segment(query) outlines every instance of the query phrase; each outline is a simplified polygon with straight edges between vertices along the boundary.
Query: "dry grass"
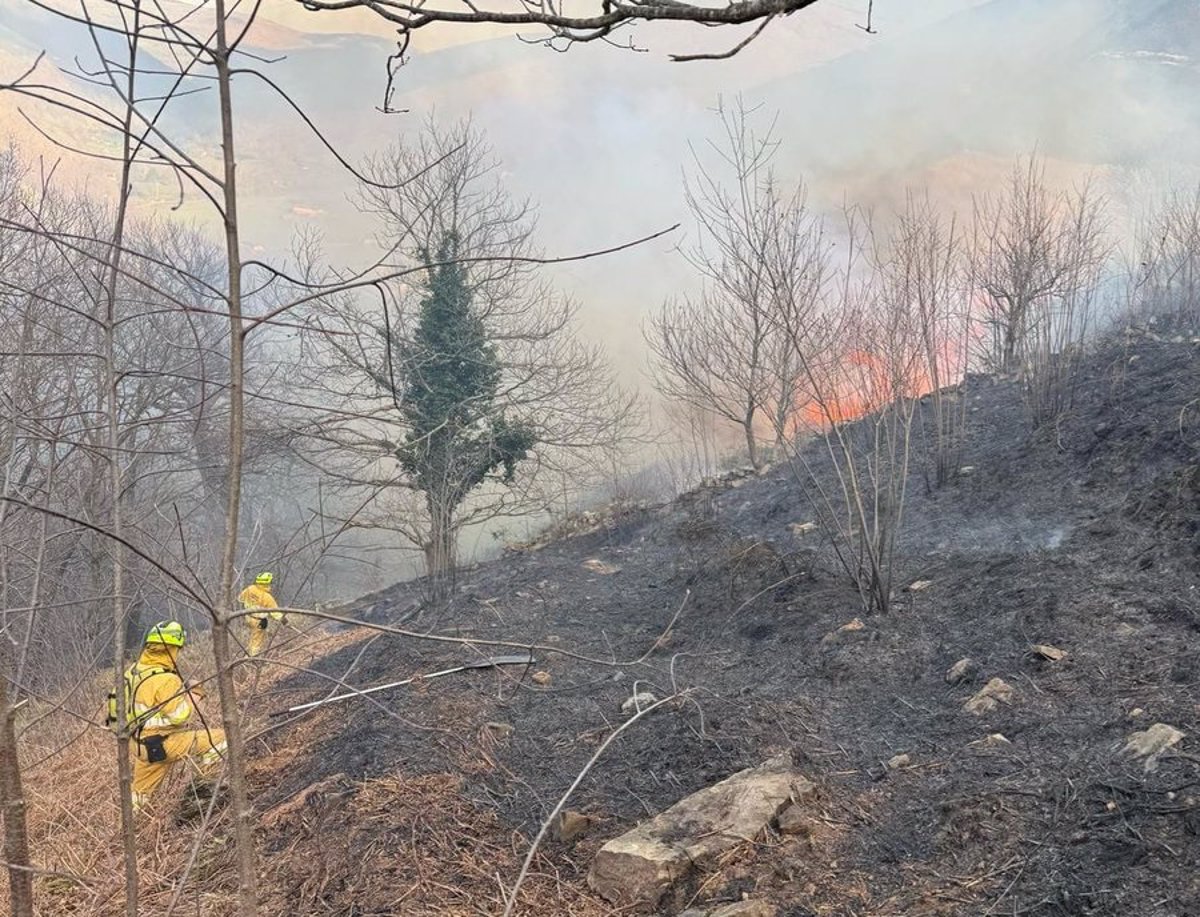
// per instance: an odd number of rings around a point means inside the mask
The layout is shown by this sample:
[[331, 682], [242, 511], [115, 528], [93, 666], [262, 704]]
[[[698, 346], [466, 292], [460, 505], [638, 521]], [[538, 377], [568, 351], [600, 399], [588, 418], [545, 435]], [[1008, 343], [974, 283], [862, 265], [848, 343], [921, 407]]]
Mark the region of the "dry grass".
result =
[[[36, 701], [28, 705], [18, 726], [33, 864], [41, 871], [34, 885], [40, 917], [104, 917], [123, 913], [123, 871], [119, 831], [115, 747], [111, 733], [102, 725], [104, 698], [111, 687], [110, 674], [102, 671], [52, 702]], [[158, 794], [157, 811], [139, 820], [139, 875], [143, 914], [165, 915], [195, 845], [199, 845], [194, 867], [175, 913], [216, 917], [232, 912], [234, 888], [224, 815], [219, 814], [204, 833], [196, 826], [176, 827], [173, 817], [192, 770], [181, 763]], [[307, 666], [316, 658], [364, 639], [365, 632], [352, 630], [332, 635], [318, 629], [290, 636], [269, 654], [295, 666]], [[185, 659], [188, 679], [202, 684], [211, 674], [211, 652], [203, 637], [195, 639]], [[262, 668], [253, 696], [263, 696], [294, 669], [267, 665]], [[265, 710], [250, 709], [246, 721], [250, 734], [266, 725]], [[214, 688], [202, 711], [213, 723], [218, 723]], [[243, 697], [256, 680], [247, 672], [237, 678]], [[0, 882], [0, 913], [7, 912], [7, 882]], [[252, 773], [273, 767], [272, 760], [253, 761]]]
[[[263, 915], [439, 915], [455, 917], [495, 914], [503, 910], [507, 885], [518, 872], [528, 841], [501, 825], [495, 814], [465, 800], [457, 775], [393, 775], [356, 784], [340, 774], [311, 785], [260, 814], [259, 848]], [[119, 917], [124, 905], [115, 758], [111, 734], [99, 724], [110, 675], [101, 672], [53, 704], [37, 704], [28, 712], [21, 740], [33, 857], [42, 873], [36, 881], [38, 913], [43, 917]], [[159, 793], [157, 810], [139, 821], [139, 871], [142, 914], [226, 917], [236, 912], [236, 886], [227, 812], [219, 808], [211, 825], [176, 825], [174, 817], [192, 769], [180, 764]], [[278, 684], [298, 667], [369, 637], [366, 631], [352, 630], [332, 635], [315, 630], [267, 653], [287, 665], [264, 666], [256, 677], [247, 670], [237, 677], [241, 694], [259, 698], [263, 709], [249, 709], [247, 723], [253, 755], [248, 770], [252, 790], [269, 787], [304, 763], [314, 741], [331, 729], [335, 718], [320, 710], [283, 733], [273, 732], [265, 713], [285, 703]], [[582, 868], [558, 854], [554, 864], [542, 856], [521, 891], [520, 914], [597, 917], [611, 910], [582, 891]], [[495, 767], [486, 730], [461, 762], [465, 772]], [[198, 639], [188, 655], [188, 678], [200, 683], [212, 673], [209, 649]], [[440, 718], [468, 729], [463, 710], [443, 709]], [[7, 883], [0, 883], [0, 912], [5, 912]]]
[[[442, 774], [422, 776], [390, 776], [355, 784], [340, 776], [328, 778], [263, 815], [264, 832], [278, 838], [282, 847], [265, 859], [266, 914], [344, 915], [351, 906], [360, 914], [442, 915], [446, 917], [476, 917], [503, 911], [505, 888], [517, 871], [528, 841], [504, 828], [493, 813], [473, 805], [461, 795], [459, 777]], [[545, 858], [522, 889], [519, 913], [595, 917], [610, 912], [602, 903], [579, 891], [578, 873], [566, 879]]]

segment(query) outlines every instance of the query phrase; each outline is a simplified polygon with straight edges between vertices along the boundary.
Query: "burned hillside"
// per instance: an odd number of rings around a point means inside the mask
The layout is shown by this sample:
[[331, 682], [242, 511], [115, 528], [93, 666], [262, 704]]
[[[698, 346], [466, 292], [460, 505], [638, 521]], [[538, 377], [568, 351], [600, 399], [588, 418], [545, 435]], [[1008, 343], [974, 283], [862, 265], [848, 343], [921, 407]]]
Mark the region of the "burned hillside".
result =
[[[786, 914], [1185, 914], [1199, 907], [1200, 776], [1189, 746], [1200, 719], [1195, 418], [1200, 348], [1192, 338], [1132, 334], [1104, 345], [1084, 366], [1071, 412], [1056, 427], [1029, 432], [1018, 382], [975, 375], [961, 389], [970, 423], [961, 476], [946, 489], [926, 491], [914, 466], [900, 546], [898, 594], [889, 614], [866, 616], [811, 520], [803, 484], [785, 463], [762, 474], [734, 474], [666, 505], [615, 512], [591, 531], [521, 550], [468, 570], [448, 612], [411, 618], [421, 584], [399, 585], [344, 613], [481, 642], [472, 648], [379, 633], [319, 661], [324, 675], [362, 687], [430, 672], [495, 651], [487, 641], [533, 646], [534, 666], [461, 673], [322, 708], [268, 736], [252, 772], [272, 893], [315, 914], [471, 914], [496, 912], [528, 841], [639, 693], [687, 695], [645, 716], [619, 737], [590, 770], [566, 806], [582, 818], [544, 843], [517, 913], [610, 913], [584, 882], [589, 863], [603, 842], [703, 787], [783, 752], [817, 788], [801, 805], [802, 822], [749, 839], [663, 900], [664, 914], [754, 898]], [[276, 696], [279, 707], [324, 696], [331, 685], [315, 675], [295, 675]], [[1182, 742], [1146, 757], [1127, 744], [1134, 733], [1158, 735], [1156, 723], [1182, 732]]]

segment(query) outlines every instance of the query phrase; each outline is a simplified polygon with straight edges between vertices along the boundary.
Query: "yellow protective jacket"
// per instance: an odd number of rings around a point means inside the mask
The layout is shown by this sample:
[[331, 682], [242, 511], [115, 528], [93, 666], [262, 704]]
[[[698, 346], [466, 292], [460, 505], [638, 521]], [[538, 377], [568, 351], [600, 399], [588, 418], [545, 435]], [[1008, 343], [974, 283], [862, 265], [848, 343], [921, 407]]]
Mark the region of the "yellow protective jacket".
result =
[[[283, 613], [276, 611], [277, 603], [268, 588], [255, 584], [250, 584], [239, 594], [238, 599], [242, 604], [245, 610], [261, 610], [270, 612], [270, 617], [282, 621]], [[261, 618], [265, 615], [252, 615], [251, 618]]]
[[[184, 728], [192, 716], [193, 704], [182, 680], [175, 669], [175, 651], [159, 643], [146, 646], [138, 660], [128, 671], [127, 676], [134, 683], [133, 700], [133, 714], [143, 735], [165, 734]], [[151, 670], [161, 670], [148, 675], [140, 674]]]

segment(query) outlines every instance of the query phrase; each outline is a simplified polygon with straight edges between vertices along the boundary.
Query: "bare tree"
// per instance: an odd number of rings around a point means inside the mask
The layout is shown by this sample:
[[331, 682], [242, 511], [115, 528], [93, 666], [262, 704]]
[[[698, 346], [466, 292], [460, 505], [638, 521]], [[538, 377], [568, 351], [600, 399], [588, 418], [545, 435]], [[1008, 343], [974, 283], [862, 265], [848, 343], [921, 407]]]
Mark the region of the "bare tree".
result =
[[1014, 166], [1006, 190], [996, 195], [986, 195], [976, 200], [974, 265], [972, 271], [984, 297], [982, 320], [986, 329], [984, 360], [1006, 374], [1020, 370], [1023, 345], [1030, 328], [1047, 309], [1046, 303], [1076, 295], [1072, 285], [1087, 275], [1079, 258], [1101, 259], [1103, 251], [1076, 235], [1080, 232], [1093, 233], [1100, 221], [1098, 211], [1100, 203], [1089, 190], [1055, 193], [1046, 186], [1044, 163], [1035, 156]]
[[722, 301], [705, 293], [698, 302], [687, 299], [667, 303], [653, 321], [647, 334], [647, 342], [656, 360], [656, 382], [659, 392], [667, 399], [707, 410], [740, 428], [747, 455], [752, 466], [759, 468], [765, 463], [759, 451], [756, 423], [769, 390], [763, 366], [767, 358], [765, 340], [768, 319], [765, 310], [752, 317], [750, 328], [738, 320], [746, 317], [727, 307]]
[[891, 604], [897, 543], [908, 486], [914, 411], [922, 386], [920, 325], [914, 316], [914, 304], [900, 279], [904, 273], [890, 242], [864, 250], [864, 241], [875, 242], [874, 233], [857, 210], [846, 212], [845, 259], [819, 308], [806, 313], [803, 321], [784, 325], [810, 399], [809, 420], [820, 430], [820, 448], [814, 451], [806, 441], [792, 442], [789, 457], [794, 474], [809, 495], [821, 525], [867, 612], [886, 612]]
[[955, 220], [943, 218], [925, 195], [910, 194], [893, 230], [887, 280], [890, 307], [900, 309], [907, 303], [919, 343], [919, 381], [925, 407], [917, 413], [925, 484], [928, 489], [944, 486], [958, 474], [966, 423], [966, 402], [959, 389], [967, 368], [971, 326], [969, 299], [971, 290], [963, 244]]
[[465, 529], [546, 510], [559, 492], [545, 472], [571, 468], [576, 488], [594, 479], [598, 450], [613, 448], [636, 415], [635, 402], [616, 387], [599, 350], [580, 343], [573, 330], [575, 305], [552, 290], [537, 272], [529, 205], [512, 201], [499, 182], [496, 163], [481, 134], [465, 122], [445, 131], [432, 124], [415, 146], [397, 147], [371, 160], [361, 195], [362, 208], [381, 220], [380, 240], [390, 269], [406, 272], [404, 280], [381, 286], [382, 299], [363, 302], [354, 297], [326, 297], [312, 308], [312, 318], [327, 333], [313, 340], [318, 356], [313, 399], [333, 406], [304, 427], [316, 462], [345, 488], [366, 493], [370, 509], [357, 515], [354, 525], [396, 530], [424, 553], [427, 574], [440, 591], [454, 574], [458, 536]]
[[[116, 288], [125, 271], [125, 204], [131, 170], [138, 161], [170, 169], [183, 188], [185, 182], [208, 199], [220, 215], [226, 241], [223, 307], [229, 326], [228, 429], [226, 470], [227, 498], [217, 601], [208, 600], [190, 586], [188, 591], [211, 614], [218, 687], [228, 744], [229, 785], [233, 803], [242, 914], [256, 913], [251, 806], [246, 797], [240, 717], [232, 679], [229, 624], [233, 616], [233, 588], [236, 572], [244, 446], [244, 337], [257, 324], [244, 321], [231, 83], [236, 69], [233, 58], [247, 28], [232, 29], [225, 0], [217, 0], [205, 24], [192, 8], [173, 15], [135, 3], [128, 9], [117, 4], [83, 4], [78, 12], [58, 12], [59, 17], [82, 25], [94, 44], [99, 70], [78, 75], [109, 90], [113, 103], [108, 108], [92, 99], [37, 82], [35, 75], [40, 59], [6, 89], [66, 109], [111, 131], [121, 144], [121, 183], [116, 214], [101, 257], [91, 256], [104, 278], [104, 358], [111, 511], [105, 524], [90, 523], [114, 550], [114, 620], [119, 699], [123, 698], [118, 675], [124, 664], [124, 610], [122, 549], [129, 546], [121, 522], [122, 483], [117, 459], [121, 436], [118, 407], [120, 371], [116, 364]], [[215, 85], [221, 132], [221, 167], [215, 172], [170, 136], [160, 119], [171, 100], [188, 90], [195, 70], [209, 67]], [[135, 80], [142, 71], [140, 47], [157, 46], [177, 69], [167, 77], [166, 94], [147, 97], [135, 93]], [[132, 812], [128, 797], [128, 756], [124, 741], [117, 743], [123, 789], [122, 820], [126, 847], [133, 844]], [[137, 879], [130, 862], [126, 875], [126, 911], [136, 913]], [[122, 38], [128, 55], [121, 61], [105, 51], [112, 33]], [[212, 28], [206, 38], [193, 32], [192, 27]], [[75, 242], [56, 235], [59, 245]]]
[[1033, 302], [1022, 343], [1022, 382], [1034, 428], [1053, 424], [1071, 407], [1088, 338], [1093, 328], [1104, 266], [1110, 253], [1104, 202], [1089, 183], [1083, 186], [1068, 202], [1065, 221], [1062, 228], [1061, 259], [1063, 270], [1057, 295], [1040, 297]]
[[[40, 371], [38, 353], [53, 336], [47, 333], [57, 316], [42, 317], [43, 306], [29, 290], [50, 282], [42, 241], [0, 225], [0, 340], [4, 411], [0, 421], [0, 540], [0, 806], [4, 813], [4, 858], [9, 878], [9, 901], [14, 917], [34, 917], [33, 879], [36, 871], [31, 859], [27, 822], [27, 808], [16, 729], [17, 712], [28, 700], [28, 690], [22, 687], [36, 633], [38, 610], [43, 600], [49, 541], [54, 536], [47, 517], [22, 512], [8, 500], [14, 495], [52, 492], [61, 456], [69, 450], [64, 448], [62, 417], [54, 418], [65, 407], [60, 378], [48, 378]], [[24, 185], [28, 172], [12, 148], [0, 158], [0, 217], [5, 223], [25, 210], [46, 216], [49, 176], [44, 174], [38, 192]]]
[[[0, 620], [0, 807], [3, 811], [4, 840], [3, 853], [8, 877], [10, 906], [14, 917], [34, 917], [33, 882], [21, 771], [15, 724], [18, 701], [14, 684], [17, 667], [14, 651], [22, 652], [30, 637], [31, 625], [21, 631], [10, 609], [12, 590], [11, 546], [8, 540], [10, 505], [4, 501], [0, 506]], [[28, 312], [19, 335], [15, 340], [0, 327], [0, 339], [17, 351], [4, 362], [5, 412], [1, 426], [0, 458], [3, 462], [2, 486], [5, 497], [10, 493], [17, 468], [19, 430], [24, 407], [21, 397], [26, 388], [27, 358], [32, 329]], [[22, 174], [11, 148], [0, 160], [0, 210], [7, 215], [19, 208]], [[0, 232], [0, 272], [7, 273], [29, 254], [28, 247], [10, 233]], [[0, 306], [6, 313], [14, 304], [12, 294], [0, 293]]]
[[695, 155], [695, 178], [687, 182], [687, 198], [700, 239], [685, 255], [703, 279], [704, 287], [698, 299], [687, 298], [667, 303], [651, 323], [645, 338], [656, 360], [656, 385], [667, 399], [706, 410], [740, 428], [751, 464], [758, 469], [765, 463], [759, 445], [760, 425], [770, 427], [778, 444], [789, 434], [800, 397], [795, 353], [782, 330], [785, 322], [802, 323], [825, 282], [824, 239], [820, 222], [808, 211], [803, 183], [785, 193], [770, 166], [777, 148], [772, 125], [760, 134], [754, 124], [754, 112], [739, 101], [733, 109], [718, 108], [724, 135], [720, 143], [712, 145], [721, 169], [711, 168]]
[[1135, 247], [1136, 266], [1130, 272], [1135, 281], [1129, 308], [1135, 320], [1160, 323], [1167, 327], [1194, 328], [1200, 319], [1200, 184], [1193, 189], [1170, 191], [1137, 228]]

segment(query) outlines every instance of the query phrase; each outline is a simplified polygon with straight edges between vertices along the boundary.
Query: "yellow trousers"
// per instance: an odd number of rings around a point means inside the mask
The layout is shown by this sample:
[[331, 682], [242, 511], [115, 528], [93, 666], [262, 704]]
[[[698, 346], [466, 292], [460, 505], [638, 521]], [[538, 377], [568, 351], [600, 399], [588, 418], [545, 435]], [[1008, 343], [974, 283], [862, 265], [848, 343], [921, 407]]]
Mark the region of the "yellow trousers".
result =
[[[189, 728], [162, 735], [166, 759], [152, 764], [147, 759], [147, 750], [142, 742], [134, 742], [133, 775], [133, 801], [135, 810], [142, 809], [167, 776], [175, 763], [186, 758], [198, 758], [198, 764], [201, 770], [207, 770], [219, 761], [227, 748], [224, 733], [221, 729]], [[148, 734], [143, 740], [152, 737]]]
[[267, 615], [260, 616], [250, 615], [245, 618], [248, 626], [248, 632], [246, 648], [248, 656], [253, 657], [259, 655], [268, 643], [268, 635], [271, 624], [271, 619]]

